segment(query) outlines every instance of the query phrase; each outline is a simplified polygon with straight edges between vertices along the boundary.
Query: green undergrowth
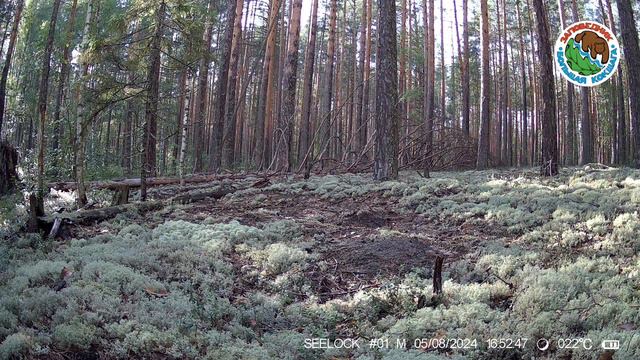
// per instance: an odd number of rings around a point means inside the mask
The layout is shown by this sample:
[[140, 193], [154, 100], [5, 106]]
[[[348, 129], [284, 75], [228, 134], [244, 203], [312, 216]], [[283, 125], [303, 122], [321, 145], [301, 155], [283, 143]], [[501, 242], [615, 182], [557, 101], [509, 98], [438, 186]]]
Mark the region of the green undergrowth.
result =
[[[333, 271], [334, 263], [324, 263], [316, 250], [325, 237], [311, 233], [296, 218], [248, 225], [235, 221], [216, 223], [212, 218], [196, 224], [185, 221], [166, 221], [151, 229], [134, 223], [141, 220], [134, 214], [123, 214], [102, 226], [102, 234], [46, 246], [39, 237], [25, 235], [0, 243], [0, 358], [48, 356], [91, 351], [105, 358], [148, 358], [158, 355], [173, 358], [248, 359], [313, 359], [322, 358], [391, 359], [513, 359], [539, 356], [534, 343], [540, 337], [552, 339], [551, 357], [597, 360], [602, 339], [619, 339], [622, 345], [613, 359], [640, 359], [640, 256], [640, 172], [627, 169], [599, 169], [585, 168], [564, 170], [559, 177], [543, 180], [529, 171], [500, 171], [437, 173], [430, 180], [407, 172], [397, 181], [377, 183], [367, 175], [313, 177], [307, 181], [286, 181], [261, 189], [247, 189], [223, 198], [228, 204], [264, 199], [274, 192], [295, 195], [309, 194], [322, 199], [340, 201], [350, 197], [379, 196], [393, 200], [394, 210], [409, 216], [419, 212], [428, 220], [459, 228], [461, 224], [499, 229], [501, 235], [477, 244], [457, 261], [445, 264], [444, 295], [433, 298], [430, 269], [415, 269], [408, 275], [326, 301], [317, 295], [312, 279], [312, 271]], [[416, 338], [476, 338], [477, 347], [461, 350], [411, 349]], [[305, 338], [360, 338], [360, 349], [306, 349]], [[488, 349], [486, 339], [526, 337], [529, 341], [523, 349]], [[561, 338], [591, 338], [595, 349], [560, 349], [552, 341]], [[370, 349], [369, 339], [389, 338], [389, 348]], [[372, 236], [398, 236], [407, 229], [384, 228]], [[55, 291], [63, 267], [73, 272], [62, 289]], [[407, 340], [407, 349], [395, 349], [397, 340]], [[157, 214], [182, 211], [181, 205]]]

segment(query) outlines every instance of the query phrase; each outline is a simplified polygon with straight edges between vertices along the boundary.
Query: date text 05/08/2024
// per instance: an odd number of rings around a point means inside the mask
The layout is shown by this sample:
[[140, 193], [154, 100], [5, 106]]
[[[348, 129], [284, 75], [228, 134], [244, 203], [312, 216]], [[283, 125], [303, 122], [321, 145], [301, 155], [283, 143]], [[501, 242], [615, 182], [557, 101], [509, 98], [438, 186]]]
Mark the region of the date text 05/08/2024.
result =
[[[390, 348], [401, 349], [413, 348], [418, 349], [474, 349], [478, 348], [499, 349], [516, 349], [525, 348], [528, 344], [540, 351], [546, 351], [552, 348], [559, 349], [581, 349], [589, 350], [598, 347], [591, 338], [566, 338], [550, 339], [542, 338], [531, 341], [527, 338], [494, 338], [483, 340], [468, 338], [453, 338], [435, 337], [433, 338], [417, 338], [412, 340], [402, 339], [376, 338], [368, 340], [359, 338], [334, 339], [324, 338], [309, 338], [304, 340], [304, 347], [308, 349], [358, 349], [367, 347], [371, 349], [386, 349]], [[619, 342], [615, 340], [604, 340], [599, 346], [604, 349], [615, 349], [619, 347]]]

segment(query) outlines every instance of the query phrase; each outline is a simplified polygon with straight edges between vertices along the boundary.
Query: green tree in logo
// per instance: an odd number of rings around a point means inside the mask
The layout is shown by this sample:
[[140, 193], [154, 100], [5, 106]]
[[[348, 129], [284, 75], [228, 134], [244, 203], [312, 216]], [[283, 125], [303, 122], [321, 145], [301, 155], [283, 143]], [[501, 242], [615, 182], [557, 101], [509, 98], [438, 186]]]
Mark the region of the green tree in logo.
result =
[[574, 39], [570, 39], [565, 49], [565, 54], [569, 67], [574, 71], [584, 76], [589, 76], [594, 75], [600, 72], [602, 68], [592, 62], [592, 60], [588, 57], [583, 57], [580, 53], [578, 46], [575, 42]]

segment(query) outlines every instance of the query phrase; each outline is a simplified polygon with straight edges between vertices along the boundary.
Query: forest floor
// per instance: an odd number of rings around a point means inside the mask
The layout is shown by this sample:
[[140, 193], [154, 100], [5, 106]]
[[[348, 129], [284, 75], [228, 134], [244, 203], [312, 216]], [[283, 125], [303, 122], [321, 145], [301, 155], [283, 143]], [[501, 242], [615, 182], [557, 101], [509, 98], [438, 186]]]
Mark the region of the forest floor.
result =
[[[119, 358], [304, 359], [327, 358], [390, 359], [516, 359], [536, 357], [554, 359], [640, 359], [640, 214], [640, 171], [593, 166], [565, 169], [554, 179], [540, 178], [532, 169], [434, 173], [430, 180], [413, 173], [403, 173], [398, 181], [374, 182], [369, 174], [316, 176], [309, 179], [275, 178], [259, 187], [250, 187], [262, 178], [227, 179], [191, 187], [190, 194], [229, 184], [242, 189], [219, 200], [207, 199], [187, 205], [169, 204], [159, 211], [143, 213], [131, 210], [110, 220], [87, 226], [70, 227], [55, 242], [14, 231], [25, 210], [4, 206], [0, 220], [0, 323], [0, 359], [22, 354], [31, 358]], [[432, 266], [437, 256], [445, 257], [443, 295], [433, 296]], [[359, 339], [359, 348], [310, 347], [308, 339]], [[153, 200], [167, 199], [181, 190], [178, 186], [155, 187], [149, 194]], [[50, 209], [71, 205], [71, 194], [54, 192], [47, 203]], [[599, 348], [603, 339], [619, 340], [622, 348], [608, 354]], [[538, 338], [551, 339], [551, 347], [543, 353], [535, 348]], [[91, 195], [98, 204], [109, 195], [95, 191]], [[61, 284], [60, 275], [64, 268], [69, 273]], [[406, 339], [406, 349], [395, 346]], [[567, 345], [560, 339], [577, 339]]]

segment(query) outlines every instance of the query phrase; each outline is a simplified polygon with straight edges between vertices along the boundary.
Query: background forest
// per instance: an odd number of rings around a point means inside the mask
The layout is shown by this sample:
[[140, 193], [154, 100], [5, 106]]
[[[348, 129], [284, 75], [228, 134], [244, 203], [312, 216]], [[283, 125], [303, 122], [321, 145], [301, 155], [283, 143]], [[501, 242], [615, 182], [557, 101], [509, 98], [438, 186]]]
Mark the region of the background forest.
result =
[[[132, 1], [5, 1], [2, 6], [2, 55], [4, 62], [0, 94], [5, 98], [1, 121], [2, 137], [18, 147], [27, 173], [35, 175], [37, 163], [48, 180], [68, 179], [80, 182], [79, 204], [84, 204], [84, 180], [138, 175], [157, 176], [240, 170], [370, 170], [374, 158], [376, 106], [377, 53], [396, 46], [394, 121], [398, 128], [398, 159], [400, 168], [462, 168], [475, 166], [481, 123], [488, 125], [481, 166], [527, 166], [541, 163], [543, 132], [543, 106], [550, 96], [556, 100], [558, 162], [568, 165], [589, 163], [634, 164], [633, 125], [635, 118], [635, 46], [625, 46], [637, 40], [632, 2], [591, 1], [539, 2], [538, 11], [545, 10], [548, 40], [541, 38], [536, 27], [536, 2], [503, 0], [477, 3], [460, 0], [448, 2], [402, 0], [383, 16], [393, 16], [393, 43], [380, 47], [376, 2], [370, 1]], [[582, 19], [592, 19], [608, 25], [618, 34], [627, 57], [613, 80], [593, 89], [578, 89], [561, 78], [556, 67], [553, 90], [545, 94], [541, 76], [543, 69], [538, 49], [543, 44], [552, 44], [563, 25]], [[486, 113], [481, 110], [481, 81], [488, 87]], [[486, 21], [487, 42], [480, 42], [481, 19]], [[486, 47], [487, 69], [480, 63]]]

